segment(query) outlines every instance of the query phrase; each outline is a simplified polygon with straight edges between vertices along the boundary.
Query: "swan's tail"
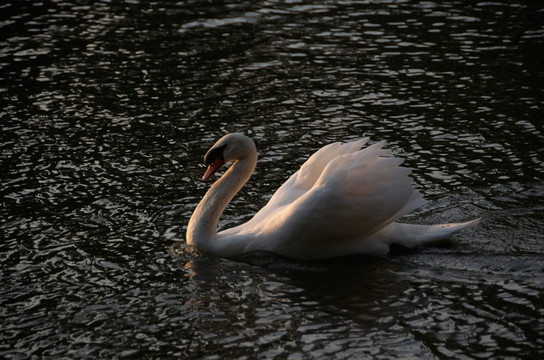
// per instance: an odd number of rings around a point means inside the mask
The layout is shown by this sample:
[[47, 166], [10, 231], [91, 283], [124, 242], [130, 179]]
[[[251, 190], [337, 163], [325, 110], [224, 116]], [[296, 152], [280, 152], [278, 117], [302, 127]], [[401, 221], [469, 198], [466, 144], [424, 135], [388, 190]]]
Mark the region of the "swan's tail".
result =
[[480, 218], [467, 222], [433, 225], [420, 225], [397, 223], [393, 223], [380, 231], [380, 235], [384, 235], [385, 242], [389, 244], [393, 243], [408, 247], [414, 247], [423, 245], [451, 237], [454, 233], [463, 229], [475, 226], [480, 222]]

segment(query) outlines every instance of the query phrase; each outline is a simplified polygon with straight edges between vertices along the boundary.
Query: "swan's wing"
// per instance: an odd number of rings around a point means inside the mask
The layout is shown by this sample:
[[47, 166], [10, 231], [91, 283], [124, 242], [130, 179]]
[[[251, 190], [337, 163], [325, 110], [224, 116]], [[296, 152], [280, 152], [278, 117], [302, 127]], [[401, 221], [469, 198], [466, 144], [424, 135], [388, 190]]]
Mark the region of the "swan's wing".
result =
[[399, 166], [403, 160], [385, 156], [390, 152], [382, 149], [384, 142], [373, 145], [363, 150], [338, 156], [327, 164], [311, 188], [292, 203], [283, 208], [261, 224], [261, 232], [273, 234], [275, 238], [285, 239], [275, 251], [286, 254], [298, 251], [289, 247], [292, 245], [307, 251], [332, 248], [340, 242], [361, 238], [371, 235], [405, 214], [423, 205], [425, 201], [412, 186], [412, 181], [409, 175], [410, 169]]
[[369, 137], [346, 143], [342, 143], [338, 142], [326, 145], [313, 154], [301, 167], [298, 171], [293, 174], [273, 195], [268, 202], [253, 218], [251, 222], [259, 222], [273, 215], [288, 205], [292, 203], [312, 188], [321, 175], [326, 166], [334, 159], [340, 156], [350, 154], [359, 151], [368, 141]]
[[380, 142], [358, 152], [342, 156], [335, 159], [327, 166], [313, 188], [315, 195], [308, 194], [319, 198], [319, 202], [316, 207], [322, 214], [329, 213], [327, 217], [337, 224], [335, 231], [343, 237], [356, 237], [373, 233], [426, 203], [419, 192], [412, 187], [412, 180], [409, 176], [411, 169], [400, 166], [403, 160], [398, 158], [388, 157], [390, 150], [383, 149], [385, 142]]

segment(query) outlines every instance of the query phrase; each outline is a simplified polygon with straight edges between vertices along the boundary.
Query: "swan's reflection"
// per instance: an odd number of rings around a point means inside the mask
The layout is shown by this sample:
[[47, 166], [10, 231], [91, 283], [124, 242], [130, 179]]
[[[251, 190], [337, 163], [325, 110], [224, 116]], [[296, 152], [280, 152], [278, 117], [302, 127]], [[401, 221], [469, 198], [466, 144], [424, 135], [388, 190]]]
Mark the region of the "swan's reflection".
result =
[[282, 304], [286, 311], [320, 310], [332, 315], [339, 315], [361, 323], [374, 326], [380, 318], [389, 316], [388, 299], [398, 298], [398, 294], [405, 291], [402, 279], [396, 274], [402, 264], [393, 257], [354, 256], [317, 262], [300, 262], [287, 259], [268, 253], [259, 252], [250, 254], [234, 260], [230, 260], [199, 255], [187, 262], [184, 267], [188, 274], [191, 286], [197, 290], [194, 294], [202, 300], [206, 297], [207, 291], [213, 291], [217, 306], [222, 307], [225, 312], [236, 310], [237, 306], [254, 311], [258, 310], [247, 307], [262, 307], [263, 303], [274, 304]]

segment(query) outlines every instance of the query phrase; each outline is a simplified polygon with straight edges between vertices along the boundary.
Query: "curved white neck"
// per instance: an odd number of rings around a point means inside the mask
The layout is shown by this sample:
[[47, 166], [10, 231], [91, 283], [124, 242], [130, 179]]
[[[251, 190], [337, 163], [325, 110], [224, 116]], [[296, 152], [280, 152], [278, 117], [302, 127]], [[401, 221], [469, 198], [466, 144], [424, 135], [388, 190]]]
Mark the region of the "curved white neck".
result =
[[224, 238], [222, 241], [217, 240], [217, 225], [220, 217], [227, 205], [235, 195], [249, 179], [255, 168], [257, 161], [257, 153], [255, 152], [241, 159], [237, 160], [226, 172], [219, 180], [215, 182], [205, 195], [193, 213], [188, 225], [186, 239], [188, 244], [194, 246], [203, 251], [211, 253], [224, 253], [229, 244]]

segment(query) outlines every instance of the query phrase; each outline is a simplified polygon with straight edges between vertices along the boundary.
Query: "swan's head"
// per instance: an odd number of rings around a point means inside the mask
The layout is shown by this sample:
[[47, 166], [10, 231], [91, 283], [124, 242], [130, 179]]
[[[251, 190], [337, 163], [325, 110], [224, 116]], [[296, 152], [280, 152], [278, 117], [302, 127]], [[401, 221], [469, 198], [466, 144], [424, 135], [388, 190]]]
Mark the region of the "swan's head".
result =
[[237, 133], [232, 133], [226, 135], [216, 142], [205, 155], [204, 160], [205, 163], [208, 167], [202, 179], [206, 180], [214, 174], [220, 167], [228, 162], [240, 160], [248, 156], [256, 156], [256, 148], [254, 142], [245, 135]]

